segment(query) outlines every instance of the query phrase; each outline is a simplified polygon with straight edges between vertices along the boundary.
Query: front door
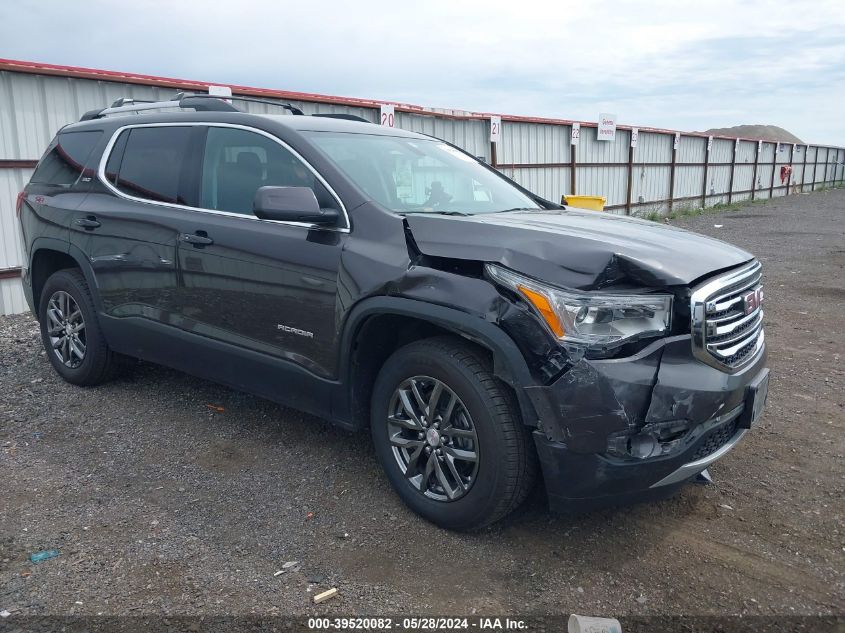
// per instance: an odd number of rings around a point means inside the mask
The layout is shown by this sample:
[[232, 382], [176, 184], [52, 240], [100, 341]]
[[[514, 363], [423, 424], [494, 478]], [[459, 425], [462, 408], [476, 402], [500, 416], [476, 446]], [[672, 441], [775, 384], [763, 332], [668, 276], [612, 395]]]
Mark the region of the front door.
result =
[[337, 334], [336, 315], [337, 278], [341, 252], [346, 235], [345, 226], [320, 228], [300, 224], [260, 220], [252, 212], [253, 197], [260, 186], [305, 186], [313, 188], [322, 206], [337, 208], [341, 205], [312, 169], [277, 139], [261, 132], [231, 126], [208, 126], [199, 178], [198, 211], [180, 211], [182, 229], [177, 250], [181, 278], [178, 303], [182, 326], [197, 334], [295, 363], [317, 375], [328, 378], [333, 372], [333, 350]]

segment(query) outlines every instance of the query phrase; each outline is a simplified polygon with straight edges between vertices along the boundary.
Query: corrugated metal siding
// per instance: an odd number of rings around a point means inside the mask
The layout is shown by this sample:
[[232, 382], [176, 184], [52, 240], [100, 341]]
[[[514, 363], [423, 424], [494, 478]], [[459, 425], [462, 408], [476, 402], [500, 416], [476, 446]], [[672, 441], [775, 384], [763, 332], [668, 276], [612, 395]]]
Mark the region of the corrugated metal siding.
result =
[[21, 283], [19, 278], [11, 279], [0, 279], [0, 315], [6, 315], [22, 313], [28, 310]]
[[22, 190], [32, 173], [33, 169], [0, 169], [0, 270], [17, 267], [21, 264], [23, 251], [20, 242], [20, 233], [15, 212], [16, 195]]
[[638, 145], [634, 153], [634, 161], [646, 163], [667, 163], [671, 161], [671, 156], [674, 140], [671, 135], [646, 132], [640, 132], [638, 139]]
[[609, 163], [628, 162], [628, 149], [630, 145], [630, 131], [616, 130], [616, 140], [613, 142], [597, 140], [597, 128], [581, 128], [580, 141], [576, 156], [577, 162], [598, 162]]
[[705, 138], [697, 137], [682, 136], [681, 138], [676, 160], [679, 162], [704, 162], [707, 142]]
[[673, 197], [678, 198], [693, 196], [700, 196], [702, 192], [703, 176], [703, 166], [678, 166], [676, 168]]
[[542, 168], [502, 169], [503, 173], [517, 182], [522, 186], [548, 200], [559, 203], [563, 195], [569, 193], [570, 175], [570, 168], [548, 167]]
[[502, 126], [502, 138], [497, 147], [497, 161], [506, 164], [555, 163], [568, 163], [570, 159], [570, 127], [558, 125], [532, 124], [520, 122], [505, 122]]
[[[733, 157], [734, 143], [733, 141], [722, 139], [714, 139], [711, 147], [710, 160], [711, 163], [722, 163], [731, 162]], [[725, 190], [727, 189], [727, 185], [725, 185]]]

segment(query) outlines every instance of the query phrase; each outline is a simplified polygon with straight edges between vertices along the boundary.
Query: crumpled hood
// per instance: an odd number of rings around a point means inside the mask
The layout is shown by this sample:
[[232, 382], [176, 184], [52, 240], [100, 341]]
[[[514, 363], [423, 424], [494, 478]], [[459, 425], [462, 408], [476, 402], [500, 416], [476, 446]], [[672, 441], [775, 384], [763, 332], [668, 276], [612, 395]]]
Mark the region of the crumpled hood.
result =
[[550, 283], [572, 288], [593, 289], [617, 283], [630, 283], [652, 287], [687, 285], [709, 273], [738, 265], [754, 258], [748, 252], [721, 241], [674, 227], [638, 219], [591, 211], [587, 212], [566, 209], [498, 213], [470, 216], [449, 216], [429, 214], [407, 214], [406, 220], [418, 248], [424, 255], [464, 260], [496, 262], [514, 270]]

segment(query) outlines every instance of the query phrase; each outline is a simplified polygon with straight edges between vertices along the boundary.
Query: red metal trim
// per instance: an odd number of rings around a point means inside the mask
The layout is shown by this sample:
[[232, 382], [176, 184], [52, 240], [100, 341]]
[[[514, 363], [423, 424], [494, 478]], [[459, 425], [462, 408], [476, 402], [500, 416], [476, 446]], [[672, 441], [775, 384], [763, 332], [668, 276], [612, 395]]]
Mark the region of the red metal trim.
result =
[[0, 169], [27, 168], [34, 168], [37, 164], [39, 160], [28, 160], [6, 159], [0, 159]]
[[17, 268], [0, 269], [0, 280], [16, 278], [20, 277], [21, 273], [21, 268], [17, 267]]

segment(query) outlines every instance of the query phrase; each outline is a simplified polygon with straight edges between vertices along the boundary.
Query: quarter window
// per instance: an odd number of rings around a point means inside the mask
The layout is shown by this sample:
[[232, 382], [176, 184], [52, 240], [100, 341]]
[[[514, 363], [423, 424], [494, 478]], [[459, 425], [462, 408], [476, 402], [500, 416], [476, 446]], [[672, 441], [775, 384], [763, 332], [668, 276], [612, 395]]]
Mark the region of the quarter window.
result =
[[137, 128], [123, 131], [115, 144], [106, 166], [106, 177], [121, 191], [125, 194], [154, 201], [184, 204], [191, 204], [180, 191], [180, 182], [183, 173], [190, 167], [186, 161], [191, 135], [191, 127], [162, 126]]
[[307, 187], [313, 189], [321, 208], [337, 207], [330, 194], [309, 169], [292, 153], [275, 141], [263, 135], [235, 128], [219, 127], [208, 127], [201, 180], [200, 207], [248, 215], [252, 214], [254, 197], [257, 190], [264, 186], [284, 186]]
[[102, 135], [102, 131], [91, 131], [89, 132], [67, 132], [59, 134], [39, 162], [31, 179], [31, 183], [54, 185], [68, 187], [76, 183], [83, 171], [92, 152]]

